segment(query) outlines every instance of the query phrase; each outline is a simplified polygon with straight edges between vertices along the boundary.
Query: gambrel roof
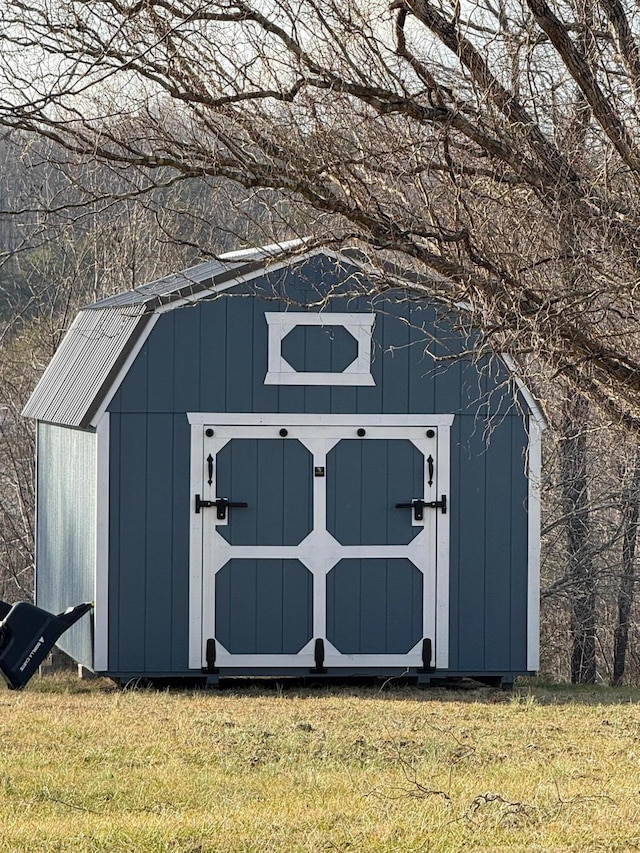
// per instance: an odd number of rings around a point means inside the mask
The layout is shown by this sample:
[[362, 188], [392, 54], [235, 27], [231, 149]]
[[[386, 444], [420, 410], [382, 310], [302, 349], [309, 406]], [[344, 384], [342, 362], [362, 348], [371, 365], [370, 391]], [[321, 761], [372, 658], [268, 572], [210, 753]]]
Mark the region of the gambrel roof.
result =
[[159, 309], [167, 310], [204, 297], [238, 282], [272, 263], [275, 253], [282, 254], [291, 244], [231, 253], [218, 260], [208, 261], [125, 292], [97, 301], [80, 311], [33, 392], [22, 415], [47, 422], [73, 427], [88, 428], [106, 392], [110, 389], [151, 319]]
[[[287, 251], [304, 249], [304, 241], [297, 240], [256, 249], [236, 251], [148, 283], [134, 289], [99, 300], [80, 311], [37, 385], [23, 411], [24, 416], [50, 423], [85, 429], [94, 425], [94, 418], [119, 383], [123, 371], [145, 341], [148, 331], [159, 314], [208, 297], [260, 274], [302, 262], [320, 250], [291, 256]], [[505, 354], [504, 361], [517, 383], [534, 417], [544, 427], [544, 418], [534, 398], [518, 378], [513, 362]], [[364, 255], [357, 250], [349, 249], [338, 252], [323, 252], [366, 272], [372, 271]], [[397, 286], [419, 284], [422, 280], [420, 274], [391, 265], [384, 265]]]

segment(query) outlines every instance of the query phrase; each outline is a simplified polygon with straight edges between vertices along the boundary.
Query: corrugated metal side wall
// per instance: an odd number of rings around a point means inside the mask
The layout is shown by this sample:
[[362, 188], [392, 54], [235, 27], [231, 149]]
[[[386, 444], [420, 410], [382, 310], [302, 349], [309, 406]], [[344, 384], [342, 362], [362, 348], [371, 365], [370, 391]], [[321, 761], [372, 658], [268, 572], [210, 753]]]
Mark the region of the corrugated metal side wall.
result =
[[[406, 300], [402, 295], [377, 300], [372, 371], [377, 384], [369, 387], [265, 386], [267, 330], [264, 311], [285, 311], [287, 303], [273, 298], [272, 281], [263, 282], [270, 299], [248, 298], [246, 286], [231, 294], [162, 315], [111, 405], [111, 464], [110, 671], [119, 673], [186, 672], [187, 666], [188, 608], [188, 539], [192, 497], [189, 492], [189, 428], [185, 411], [399, 414], [436, 413], [455, 413], [452, 433], [450, 671], [511, 672], [526, 670], [527, 530], [525, 460], [526, 437], [521, 414], [514, 409], [503, 366], [472, 365], [468, 360], [436, 362], [424, 351], [428, 344], [433, 354], [447, 356], [465, 350], [469, 342], [443, 319], [436, 332], [434, 307]], [[317, 259], [305, 269], [308, 278], [326, 287], [339, 280], [340, 274]], [[372, 311], [369, 299], [335, 298], [329, 301], [326, 311]], [[303, 304], [307, 297], [297, 277], [280, 274], [279, 284]]]
[[[96, 433], [55, 426], [40, 422], [38, 426], [38, 441], [37, 550], [37, 571], [36, 602], [38, 606], [55, 613], [63, 611], [69, 606], [95, 600], [96, 500]], [[58, 645], [80, 663], [92, 667], [91, 628], [90, 616], [86, 616], [62, 636]]]

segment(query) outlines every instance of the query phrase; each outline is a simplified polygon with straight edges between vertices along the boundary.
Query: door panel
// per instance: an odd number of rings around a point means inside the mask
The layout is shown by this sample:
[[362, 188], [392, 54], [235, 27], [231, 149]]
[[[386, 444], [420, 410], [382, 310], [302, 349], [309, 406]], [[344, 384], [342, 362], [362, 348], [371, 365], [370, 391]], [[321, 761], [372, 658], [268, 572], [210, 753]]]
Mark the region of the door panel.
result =
[[415, 497], [423, 497], [424, 485], [424, 456], [410, 441], [403, 439], [380, 439], [363, 437], [356, 439], [342, 439], [327, 456], [327, 530], [343, 545], [406, 545], [418, 535], [420, 529], [412, 525], [412, 513], [396, 509], [396, 503], [411, 501]]
[[327, 575], [327, 638], [341, 652], [347, 654], [406, 654], [422, 639], [423, 623], [422, 617], [423, 575], [408, 559], [342, 559]]
[[228, 523], [218, 526], [218, 533], [231, 545], [262, 545], [266, 546], [297, 545], [311, 532], [313, 515], [312, 476], [313, 462], [308, 450], [298, 441], [277, 439], [233, 438], [216, 455], [216, 496], [224, 496], [233, 501], [242, 501], [249, 505], [245, 508], [231, 508], [228, 512]]
[[312, 575], [299, 560], [231, 559], [216, 574], [215, 589], [216, 637], [231, 654], [296, 654], [312, 637]]

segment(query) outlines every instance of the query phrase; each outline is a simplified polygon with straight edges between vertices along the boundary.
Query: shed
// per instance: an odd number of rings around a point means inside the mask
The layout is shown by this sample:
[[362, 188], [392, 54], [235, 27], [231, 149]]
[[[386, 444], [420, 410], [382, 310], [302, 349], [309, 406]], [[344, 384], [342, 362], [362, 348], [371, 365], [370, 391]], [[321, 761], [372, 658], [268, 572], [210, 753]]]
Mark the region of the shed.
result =
[[134, 678], [209, 680], [238, 675], [409, 675], [421, 681], [467, 676], [498, 684], [537, 670], [539, 651], [540, 438], [545, 421], [531, 396], [515, 377], [510, 360], [469, 357], [470, 338], [458, 316], [404, 288], [396, 275], [381, 292], [363, 258], [355, 252], [314, 251], [283, 260], [267, 249], [229, 255], [88, 306], [78, 315], [28, 402], [24, 414], [37, 420], [36, 602], [54, 613], [78, 601], [95, 601], [93, 621], [82, 620], [59, 643], [81, 665], [121, 682]]

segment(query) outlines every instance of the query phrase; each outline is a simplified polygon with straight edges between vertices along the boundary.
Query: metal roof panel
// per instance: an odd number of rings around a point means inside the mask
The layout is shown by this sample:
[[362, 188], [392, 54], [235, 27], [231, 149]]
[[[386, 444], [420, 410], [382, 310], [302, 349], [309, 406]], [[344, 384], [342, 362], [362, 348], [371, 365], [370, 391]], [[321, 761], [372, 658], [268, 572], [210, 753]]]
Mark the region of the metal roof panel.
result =
[[129, 350], [136, 333], [147, 321], [143, 306], [109, 307], [81, 311], [75, 320], [33, 392], [22, 414], [44, 421], [76, 427], [88, 426], [87, 419], [93, 409], [94, 404]]
[[87, 427], [129, 353], [133, 348], [143, 328], [157, 310], [163, 306], [179, 305], [191, 296], [198, 298], [215, 289], [218, 282], [226, 282], [261, 267], [271, 255], [262, 253], [262, 264], [254, 258], [211, 260], [146, 284], [136, 289], [105, 298], [84, 308], [78, 315], [34, 390], [23, 411], [24, 416], [72, 427]]
[[87, 307], [88, 310], [125, 307], [133, 305], [145, 305], [150, 310], [175, 300], [181, 299], [200, 292], [211, 287], [215, 278], [223, 274], [229, 273], [246, 266], [246, 262], [223, 263], [214, 259], [182, 271], [145, 284], [137, 288], [105, 298]]

